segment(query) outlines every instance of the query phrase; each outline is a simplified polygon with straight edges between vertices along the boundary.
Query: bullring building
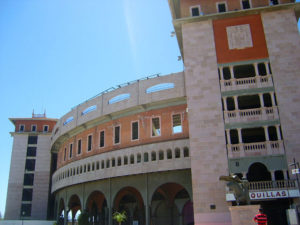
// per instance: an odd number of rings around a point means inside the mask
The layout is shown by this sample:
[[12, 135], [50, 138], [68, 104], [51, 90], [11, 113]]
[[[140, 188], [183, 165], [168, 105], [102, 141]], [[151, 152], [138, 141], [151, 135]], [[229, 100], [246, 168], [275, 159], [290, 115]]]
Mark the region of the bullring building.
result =
[[185, 68], [183, 72], [162, 76], [153, 76], [127, 83], [106, 91], [77, 106], [58, 120], [35, 114], [30, 118], [11, 118], [16, 130], [11, 133], [14, 139], [5, 219], [56, 219], [61, 217], [74, 223], [79, 212], [88, 211], [91, 224], [113, 225], [112, 212], [126, 210], [128, 218], [124, 225], [231, 225], [229, 206], [237, 205], [232, 191], [218, 178], [222, 175], [235, 174], [249, 181], [251, 204], [260, 204], [268, 214], [270, 225], [287, 225], [286, 210], [292, 208], [300, 212], [299, 186], [295, 175], [291, 171], [300, 159], [300, 40], [297, 23], [300, 13], [300, 4], [289, 0], [169, 0], [174, 27]]

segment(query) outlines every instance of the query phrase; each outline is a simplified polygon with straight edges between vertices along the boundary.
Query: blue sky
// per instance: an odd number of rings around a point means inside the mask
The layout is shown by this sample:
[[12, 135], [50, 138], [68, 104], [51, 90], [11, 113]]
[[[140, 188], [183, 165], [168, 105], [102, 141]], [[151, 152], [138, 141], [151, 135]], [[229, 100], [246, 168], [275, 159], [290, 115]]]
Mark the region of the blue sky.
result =
[[110, 1], [88, 0], [53, 0], [49, 1], [33, 0], [0, 0], [0, 94], [1, 98], [0, 123], [0, 151], [2, 156], [0, 160], [0, 211], [3, 217], [5, 206], [12, 142], [12, 138], [9, 133], [15, 128], [7, 118], [30, 117], [33, 109], [38, 113], [43, 113], [45, 109], [49, 118], [60, 118], [73, 107], [100, 92], [113, 86], [154, 74], [159, 73], [163, 75], [184, 70], [182, 63], [176, 59], [180, 54], [175, 36], [170, 38], [170, 33], [173, 29], [167, 0], [122, 0]]

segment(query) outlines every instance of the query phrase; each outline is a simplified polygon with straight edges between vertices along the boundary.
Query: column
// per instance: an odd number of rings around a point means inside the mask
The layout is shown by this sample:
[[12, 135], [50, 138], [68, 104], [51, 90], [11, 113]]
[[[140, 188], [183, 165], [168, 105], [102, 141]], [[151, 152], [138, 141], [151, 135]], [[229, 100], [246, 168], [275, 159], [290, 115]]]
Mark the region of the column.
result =
[[277, 136], [278, 140], [282, 140], [280, 129], [280, 126], [279, 125], [275, 125], [277, 133]]
[[228, 98], [224, 97], [222, 98], [224, 107], [224, 111], [228, 111], [227, 105], [227, 101], [225, 100]]
[[276, 106], [275, 99], [274, 93], [275, 94], [274, 92], [270, 92], [271, 98], [272, 106]]
[[218, 68], [220, 73], [220, 80], [224, 80], [223, 73], [223, 67], [222, 66]]
[[262, 127], [264, 128], [265, 136], [267, 143], [269, 141], [269, 137], [268, 128], [267, 126]]
[[254, 63], [255, 73], [255, 77], [259, 75], [258, 67], [258, 63]]
[[271, 172], [270, 170], [271, 176], [272, 181], [275, 181], [275, 171], [273, 169]]
[[264, 62], [266, 69], [267, 75], [271, 74], [269, 69], [268, 62]]
[[235, 108], [235, 110], [239, 110], [238, 103], [237, 96], [233, 96]]
[[241, 128], [237, 128], [238, 134], [239, 143], [242, 144], [243, 143], [242, 140]]
[[230, 130], [228, 129], [225, 130], [226, 132], [227, 144], [231, 145], [230, 132]]
[[229, 66], [230, 72], [230, 79], [234, 78], [234, 73], [233, 66]]
[[67, 225], [68, 223], [68, 212], [66, 208], [64, 208], [64, 225]]
[[261, 93], [258, 94], [259, 96], [261, 108], [265, 107], [264, 106], [263, 94]]

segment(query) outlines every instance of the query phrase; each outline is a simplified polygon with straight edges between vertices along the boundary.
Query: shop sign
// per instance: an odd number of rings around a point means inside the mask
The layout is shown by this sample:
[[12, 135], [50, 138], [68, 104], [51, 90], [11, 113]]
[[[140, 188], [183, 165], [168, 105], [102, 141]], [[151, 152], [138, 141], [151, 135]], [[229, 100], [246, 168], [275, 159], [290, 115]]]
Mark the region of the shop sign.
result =
[[277, 191], [271, 191], [255, 192], [251, 192], [249, 193], [251, 201], [252, 200], [269, 199], [286, 198], [288, 198], [288, 191], [286, 190], [281, 190]]

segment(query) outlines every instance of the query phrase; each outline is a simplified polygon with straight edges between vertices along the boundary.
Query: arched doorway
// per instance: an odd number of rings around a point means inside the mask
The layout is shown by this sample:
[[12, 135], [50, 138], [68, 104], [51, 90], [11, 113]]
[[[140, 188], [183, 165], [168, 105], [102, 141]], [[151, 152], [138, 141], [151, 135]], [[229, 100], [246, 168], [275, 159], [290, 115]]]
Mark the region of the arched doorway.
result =
[[[115, 198], [114, 203], [114, 212], [117, 211], [119, 212], [126, 211], [127, 218], [126, 221], [121, 224], [126, 225], [145, 225], [145, 216], [144, 203], [141, 194], [135, 188], [131, 187], [126, 187], [119, 191]], [[115, 220], [113, 224], [116, 224]]]
[[68, 215], [68, 222], [71, 222], [72, 225], [76, 224], [75, 223], [75, 216], [78, 210], [82, 211], [81, 203], [79, 197], [76, 195], [72, 195], [70, 199], [69, 200], [68, 206], [69, 210]]
[[271, 181], [271, 173], [270, 173], [265, 165], [261, 163], [254, 163], [249, 167], [247, 175], [247, 179], [249, 182], [260, 181]]
[[166, 225], [164, 224], [173, 225], [190, 225], [194, 224], [193, 209], [193, 205], [191, 201], [190, 197], [188, 193], [184, 187], [178, 184], [174, 183], [167, 183], [157, 188], [152, 197], [151, 202], [151, 224], [156, 225]]
[[104, 194], [99, 191], [93, 191], [89, 196], [87, 200], [86, 208], [89, 214], [90, 219], [90, 223], [93, 225], [107, 225], [108, 223], [108, 215], [107, 202], [105, 197]]

